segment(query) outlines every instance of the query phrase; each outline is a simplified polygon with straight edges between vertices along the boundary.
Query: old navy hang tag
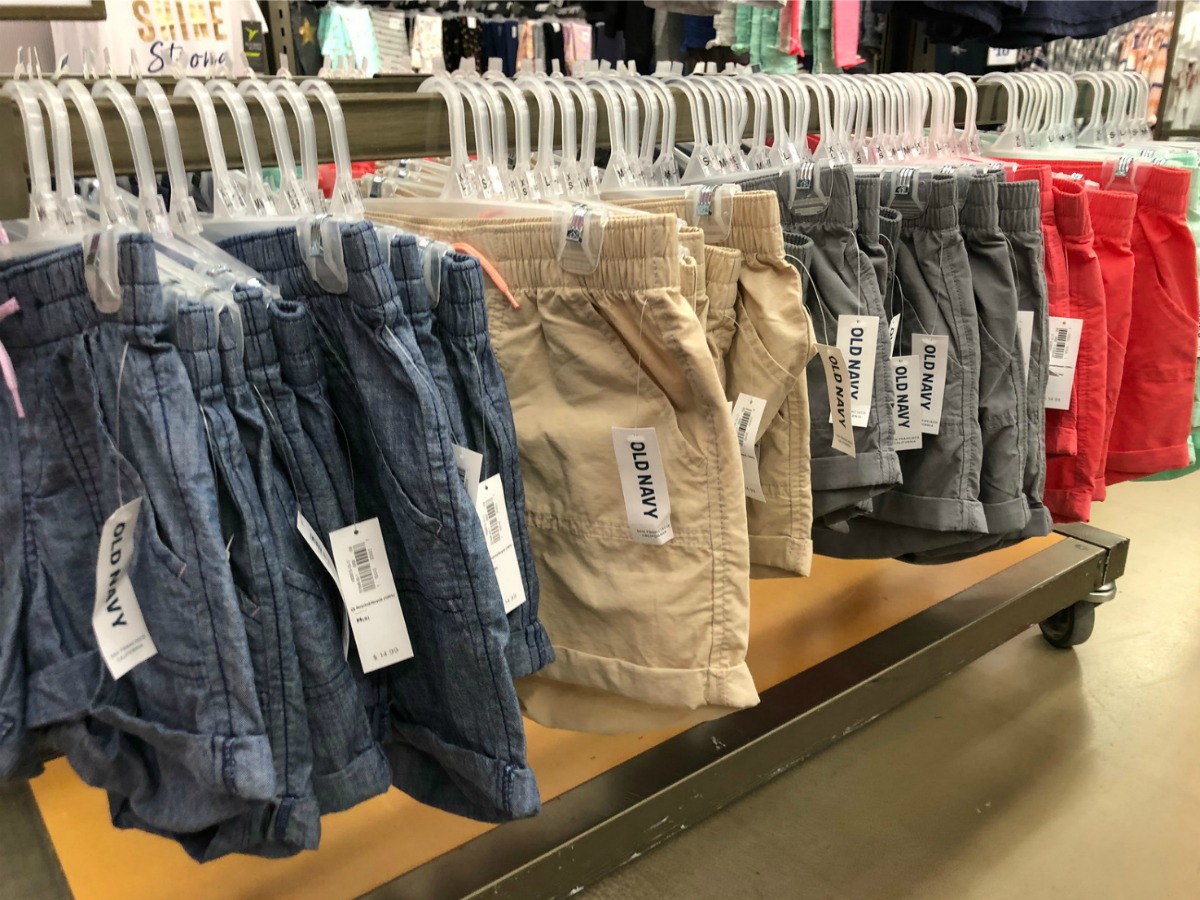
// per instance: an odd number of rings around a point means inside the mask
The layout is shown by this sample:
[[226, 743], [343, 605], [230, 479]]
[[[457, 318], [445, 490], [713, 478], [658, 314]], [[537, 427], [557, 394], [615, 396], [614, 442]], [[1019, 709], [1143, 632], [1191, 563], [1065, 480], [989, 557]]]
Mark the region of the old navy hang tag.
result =
[[851, 409], [849, 379], [844, 358], [840, 349], [835, 346], [817, 344], [817, 352], [824, 369], [833, 428], [832, 448], [851, 457], [856, 456], [856, 448], [851, 419]]
[[329, 538], [340, 585], [364, 674], [412, 658], [414, 654], [402, 609], [400, 605], [378, 519], [374, 518], [331, 532]]
[[483, 458], [481, 454], [456, 444], [453, 447], [458, 472], [464, 483], [471, 502], [475, 503], [479, 489]]
[[900, 313], [891, 318], [889, 322], [889, 336], [890, 356], [894, 356], [897, 349], [897, 341], [901, 320]]
[[481, 524], [492, 565], [499, 585], [505, 613], [509, 613], [525, 603], [527, 599], [511, 529], [501, 476], [497, 474], [479, 483], [475, 508]]
[[1076, 318], [1052, 317], [1048, 321], [1049, 363], [1045, 395], [1045, 408], [1066, 410], [1070, 408], [1072, 391], [1084, 320]]
[[915, 391], [918, 381], [918, 370], [917, 357], [909, 355], [892, 357], [890, 362], [893, 382], [892, 412], [894, 425], [894, 448], [897, 452], [912, 449], [919, 449], [922, 445], [922, 432], [918, 406], [915, 400]]
[[738, 442], [744, 478], [746, 497], [762, 502], [766, 499], [762, 489], [757, 456], [757, 446], [766, 405], [765, 399], [741, 393], [731, 408], [731, 414]]
[[141, 663], [157, 655], [157, 649], [144, 621], [129, 575], [135, 549], [135, 536], [142, 498], [137, 498], [116, 510], [104, 523], [99, 544], [92, 626], [100, 653], [113, 678], [118, 679]]
[[838, 315], [837, 345], [845, 358], [850, 384], [852, 425], [856, 427], [867, 427], [872, 405], [877, 343], [880, 320], [876, 316]]
[[632, 539], [637, 542], [661, 546], [673, 539], [670, 504], [666, 479], [655, 428], [627, 428], [613, 427], [612, 432], [614, 450]]
[[937, 435], [940, 430], [949, 352], [949, 337], [944, 335], [913, 334], [912, 339], [912, 349], [917, 361], [917, 401], [920, 417], [920, 426], [923, 433]]

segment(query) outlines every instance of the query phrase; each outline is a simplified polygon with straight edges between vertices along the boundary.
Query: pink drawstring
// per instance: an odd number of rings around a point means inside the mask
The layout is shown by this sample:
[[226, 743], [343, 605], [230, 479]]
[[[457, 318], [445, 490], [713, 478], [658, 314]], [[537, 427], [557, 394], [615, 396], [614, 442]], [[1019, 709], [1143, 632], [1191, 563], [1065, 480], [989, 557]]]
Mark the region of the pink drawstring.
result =
[[520, 305], [513, 294], [497, 268], [484, 254], [472, 245], [465, 242], [451, 242], [452, 248], [461, 253], [475, 257], [480, 263], [482, 268], [514, 309], [519, 309]]
[[[16, 376], [10, 357], [4, 345], [0, 342], [0, 371], [3, 375], [4, 381], [12, 397], [19, 418], [25, 418], [25, 414], [19, 393]], [[15, 298], [12, 298], [0, 305], [0, 322], [20, 309], [18, 302]]]

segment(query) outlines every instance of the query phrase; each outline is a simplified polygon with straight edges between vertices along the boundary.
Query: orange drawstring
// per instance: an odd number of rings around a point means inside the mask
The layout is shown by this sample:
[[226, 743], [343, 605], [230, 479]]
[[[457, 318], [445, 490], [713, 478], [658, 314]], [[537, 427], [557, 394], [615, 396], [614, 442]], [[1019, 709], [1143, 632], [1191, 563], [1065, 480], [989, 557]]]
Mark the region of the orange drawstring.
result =
[[472, 245], [465, 242], [453, 242], [449, 245], [457, 251], [471, 256], [479, 260], [481, 267], [509, 302], [514, 309], [519, 309], [520, 305], [512, 293], [504, 279], [494, 265], [488, 260], [484, 254]]

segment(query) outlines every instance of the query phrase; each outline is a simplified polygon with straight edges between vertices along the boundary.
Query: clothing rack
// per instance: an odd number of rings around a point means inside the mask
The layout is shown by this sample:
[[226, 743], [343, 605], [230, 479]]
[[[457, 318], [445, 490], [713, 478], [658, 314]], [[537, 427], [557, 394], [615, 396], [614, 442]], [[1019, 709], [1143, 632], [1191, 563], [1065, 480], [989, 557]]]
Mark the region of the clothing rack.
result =
[[[1115, 595], [1114, 582], [1125, 570], [1129, 539], [1090, 526], [1072, 525], [1014, 548], [938, 569], [939, 575], [897, 562], [857, 563], [819, 559], [811, 578], [754, 582], [753, 601], [786, 611], [803, 598], [817, 598], [826, 617], [834, 608], [859, 619], [852, 642], [804, 657], [765, 660], [776, 674], [762, 685], [761, 704], [667, 738], [649, 734], [643, 749], [603, 770], [562, 778], [540, 816], [485, 830], [464, 821], [458, 845], [437, 844], [432, 858], [377, 877], [362, 873], [363, 861], [342, 844], [296, 858], [371, 880], [358, 894], [371, 900], [472, 897], [515, 898], [565, 897], [698, 822], [962, 668], [1038, 622], [1051, 642], [1064, 646], [1087, 639], [1095, 606]], [[330, 82], [340, 99], [354, 157], [382, 159], [447, 152], [448, 126], [443, 98], [413, 93], [421, 76]], [[24, 867], [39, 867], [48, 896], [70, 897], [68, 876], [84, 877], [47, 823], [29, 784], [9, 788], [5, 802], [25, 811], [28, 834], [0, 849], [0, 854], [20, 854]], [[21, 216], [29, 199], [23, 168], [24, 143], [14, 137], [8, 144], [22, 156], [0, 169], [0, 217]], [[188, 166], [206, 158], [194, 103], [176, 100], [173, 104]], [[371, 833], [394, 857], [421, 858], [409, 845], [430, 837], [398, 820], [389, 834]], [[981, 90], [981, 122], [1002, 120], [1003, 91]], [[9, 98], [0, 98], [0, 128], [19, 136], [20, 121]], [[123, 136], [111, 145], [117, 172], [133, 171]], [[81, 129], [73, 130], [78, 174], [85, 175], [88, 156]], [[181, 865], [185, 858], [173, 849], [162, 850], [163, 863], [141, 859], [139, 867]], [[265, 165], [273, 164], [266, 122], [255, 121]], [[333, 159], [327, 126], [318, 118], [319, 157]], [[231, 167], [240, 160], [232, 127], [222, 128]], [[110, 103], [99, 102], [106, 126], [124, 134]], [[871, 610], [891, 610], [892, 620], [855, 612], [856, 605]], [[686, 104], [679, 104], [681, 135], [691, 128]], [[156, 128], [149, 128], [156, 163], [162, 163]], [[598, 143], [605, 142], [607, 122], [600, 116]], [[576, 741], [567, 752], [586, 754], [586, 745]], [[258, 877], [272, 877], [259, 862]]]

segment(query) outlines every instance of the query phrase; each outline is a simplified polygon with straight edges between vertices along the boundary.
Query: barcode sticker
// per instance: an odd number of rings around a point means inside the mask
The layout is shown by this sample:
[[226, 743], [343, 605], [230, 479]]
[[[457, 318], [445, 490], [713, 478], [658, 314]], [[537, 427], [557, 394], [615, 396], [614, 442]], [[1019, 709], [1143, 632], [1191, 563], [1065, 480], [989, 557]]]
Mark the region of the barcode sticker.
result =
[[832, 447], [842, 453], [852, 457], [856, 456], [856, 447], [852, 424], [848, 374], [841, 350], [836, 347], [818, 344], [817, 353], [821, 359], [824, 369], [833, 429]]
[[483, 459], [482, 454], [456, 444], [453, 447], [458, 472], [463, 481], [472, 504], [476, 502], [478, 494]]
[[665, 474], [655, 428], [612, 428], [614, 450], [632, 538], [635, 542], [661, 546], [673, 539], [670, 502]]
[[944, 335], [914, 334], [912, 338], [913, 355], [917, 358], [918, 371], [917, 394], [921, 431], [926, 434], [937, 435], [940, 431], [949, 353], [949, 337]]
[[1045, 408], [1069, 410], [1082, 332], [1083, 320], [1076, 318], [1050, 317], [1048, 321], [1049, 353], [1049, 363], [1045, 395]]
[[1017, 322], [1019, 341], [1026, 379], [1030, 370], [1033, 329], [1035, 312], [1031, 311], [1017, 311]]
[[102, 529], [98, 551], [95, 594], [92, 625], [100, 653], [113, 678], [118, 679], [141, 663], [157, 655], [157, 649], [144, 620], [128, 573], [135, 551], [135, 535], [142, 499], [140, 497], [120, 507], [106, 520]]
[[874, 316], [838, 315], [837, 346], [841, 351], [846, 364], [851, 404], [851, 419], [853, 427], [864, 427], [868, 425], [872, 404], [877, 341], [880, 319]]
[[740, 393], [731, 410], [740, 452], [744, 478], [746, 496], [758, 501], [765, 501], [760, 479], [756, 445], [758, 441], [766, 403], [765, 399], [746, 394]]
[[368, 673], [414, 657], [411, 642], [389, 563], [378, 519], [373, 518], [332, 532], [329, 537], [340, 586], [364, 672]]
[[495, 574], [499, 585], [506, 615], [526, 602], [526, 595], [510, 524], [501, 476], [498, 474], [480, 482], [476, 510], [479, 517]]
[[922, 433], [919, 412], [914, 401], [914, 390], [918, 368], [917, 358], [913, 355], [892, 357], [891, 362], [893, 385], [892, 410], [894, 426], [893, 446], [896, 452], [922, 448]]

